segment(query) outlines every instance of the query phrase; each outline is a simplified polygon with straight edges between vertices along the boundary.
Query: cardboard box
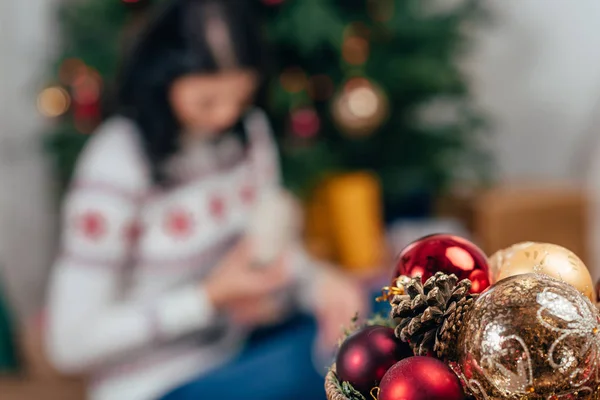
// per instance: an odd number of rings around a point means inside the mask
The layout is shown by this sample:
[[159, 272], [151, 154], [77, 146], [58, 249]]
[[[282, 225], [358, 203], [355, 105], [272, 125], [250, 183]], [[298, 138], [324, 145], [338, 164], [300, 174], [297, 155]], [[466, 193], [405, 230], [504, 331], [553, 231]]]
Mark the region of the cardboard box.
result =
[[542, 185], [515, 185], [501, 185], [495, 188], [466, 196], [443, 199], [438, 209], [440, 215], [458, 217], [470, 228], [477, 243], [490, 255], [498, 250], [519, 242], [530, 241], [547, 242], [563, 246], [573, 251], [587, 264], [590, 259], [587, 246], [587, 233], [588, 199], [582, 188], [562, 184]]
[[474, 234], [479, 240], [485, 251], [489, 254], [518, 242], [527, 241], [548, 242], [566, 247], [578, 255], [585, 263], [589, 262], [587, 231], [588, 201], [584, 191], [580, 188], [560, 185], [553, 185], [544, 187], [499, 187], [479, 196], [475, 204], [475, 219]]

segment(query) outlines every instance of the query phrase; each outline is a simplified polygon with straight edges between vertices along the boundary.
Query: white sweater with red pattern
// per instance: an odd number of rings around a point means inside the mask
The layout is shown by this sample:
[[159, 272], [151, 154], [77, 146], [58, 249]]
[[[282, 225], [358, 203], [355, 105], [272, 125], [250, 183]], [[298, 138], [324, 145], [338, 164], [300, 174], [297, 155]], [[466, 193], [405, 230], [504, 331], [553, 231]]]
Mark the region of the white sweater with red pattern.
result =
[[[246, 332], [215, 311], [199, 287], [202, 280], [245, 231], [251, 218], [254, 200], [261, 192], [279, 185], [277, 155], [267, 120], [261, 111], [253, 109], [244, 120], [250, 141], [245, 148], [233, 135], [215, 144], [198, 143], [187, 147], [180, 155], [169, 162], [170, 170], [179, 181], [177, 187], [159, 192], [152, 184], [134, 123], [118, 116], [103, 124], [84, 151], [77, 166], [73, 184], [64, 206], [62, 249], [54, 267], [48, 303], [48, 351], [55, 365], [64, 372], [91, 374], [90, 396], [91, 400], [151, 400], [202, 373], [221, 365], [238, 353], [245, 340]], [[302, 251], [295, 251], [293, 266], [304, 293], [308, 295], [313, 267]]]

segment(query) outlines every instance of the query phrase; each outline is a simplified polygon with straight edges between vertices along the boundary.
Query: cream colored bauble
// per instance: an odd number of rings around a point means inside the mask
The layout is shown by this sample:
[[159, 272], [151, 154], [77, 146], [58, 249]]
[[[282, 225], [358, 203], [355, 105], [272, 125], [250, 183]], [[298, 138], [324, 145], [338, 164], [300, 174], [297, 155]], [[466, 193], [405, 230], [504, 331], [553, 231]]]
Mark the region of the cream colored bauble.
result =
[[523, 242], [497, 252], [490, 257], [489, 261], [493, 282], [497, 282], [508, 277], [530, 273], [541, 273], [555, 278], [571, 285], [593, 302], [596, 301], [594, 286], [591, 276], [586, 266], [580, 258], [571, 251], [561, 246], [547, 243]]

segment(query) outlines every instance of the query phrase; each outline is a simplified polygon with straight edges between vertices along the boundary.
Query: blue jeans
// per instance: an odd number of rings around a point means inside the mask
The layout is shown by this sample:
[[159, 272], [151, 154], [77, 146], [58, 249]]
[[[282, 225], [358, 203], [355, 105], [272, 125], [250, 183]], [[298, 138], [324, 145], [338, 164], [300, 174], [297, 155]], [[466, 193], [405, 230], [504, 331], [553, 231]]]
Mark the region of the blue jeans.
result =
[[323, 366], [323, 370], [316, 372], [312, 360], [313, 344], [316, 334], [316, 324], [312, 318], [300, 316], [280, 326], [256, 332], [250, 339], [244, 351], [232, 362], [194, 380], [166, 395], [160, 400], [210, 400], [214, 399], [225, 400], [325, 400], [324, 377], [318, 372], [324, 373], [327, 366]]

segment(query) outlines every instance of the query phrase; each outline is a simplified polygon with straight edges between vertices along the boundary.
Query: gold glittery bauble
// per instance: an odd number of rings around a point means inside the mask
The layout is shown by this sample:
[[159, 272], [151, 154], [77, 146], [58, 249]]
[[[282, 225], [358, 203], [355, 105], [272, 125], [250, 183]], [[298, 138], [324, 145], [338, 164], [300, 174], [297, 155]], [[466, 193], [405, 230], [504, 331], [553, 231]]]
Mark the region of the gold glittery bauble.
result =
[[526, 242], [516, 244], [506, 249], [499, 251], [490, 257], [490, 269], [494, 283], [510, 276], [529, 273], [541, 273], [555, 278], [573, 286], [592, 301], [596, 301], [594, 285], [590, 274], [586, 266], [579, 257], [569, 250], [561, 246], [545, 243]]
[[344, 84], [342, 89], [334, 98], [332, 104], [332, 113], [333, 119], [338, 128], [346, 134], [355, 137], [368, 136], [376, 130], [384, 123], [388, 116], [389, 110], [389, 104], [384, 92], [381, 88], [372, 82], [364, 78], [355, 77], [350, 79]]
[[479, 296], [465, 320], [458, 339], [458, 358], [457, 369], [460, 377], [477, 399], [543, 400], [590, 399], [600, 399], [598, 368], [600, 364], [600, 330], [598, 310], [589, 300], [570, 285], [542, 274], [524, 274], [504, 279]]

